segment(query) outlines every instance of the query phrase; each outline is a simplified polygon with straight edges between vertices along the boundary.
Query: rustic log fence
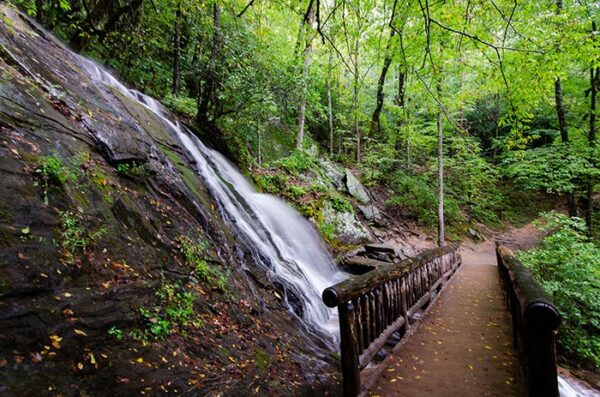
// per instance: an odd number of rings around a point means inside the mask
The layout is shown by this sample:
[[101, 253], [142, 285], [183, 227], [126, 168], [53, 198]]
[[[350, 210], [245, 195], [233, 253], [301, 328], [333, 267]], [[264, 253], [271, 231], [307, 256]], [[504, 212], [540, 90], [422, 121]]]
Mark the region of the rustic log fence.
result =
[[458, 245], [449, 245], [423, 252], [415, 257], [406, 259], [398, 263], [380, 267], [365, 274], [347, 280], [326, 289], [323, 293], [323, 300], [328, 307], [338, 307], [341, 339], [341, 356], [344, 396], [356, 396], [364, 392], [361, 386], [361, 372], [371, 361], [377, 352], [383, 347], [390, 336], [403, 327], [406, 332], [410, 327], [410, 319], [419, 311], [428, 305], [462, 263]]
[[513, 343], [515, 348], [519, 351], [525, 375], [529, 397], [559, 397], [556, 361], [555, 336], [561, 321], [559, 313], [552, 303], [550, 299], [533, 277], [529, 269], [525, 267], [516, 259], [511, 250], [503, 246], [497, 245], [496, 251], [498, 267], [506, 294], [507, 305], [512, 317]]

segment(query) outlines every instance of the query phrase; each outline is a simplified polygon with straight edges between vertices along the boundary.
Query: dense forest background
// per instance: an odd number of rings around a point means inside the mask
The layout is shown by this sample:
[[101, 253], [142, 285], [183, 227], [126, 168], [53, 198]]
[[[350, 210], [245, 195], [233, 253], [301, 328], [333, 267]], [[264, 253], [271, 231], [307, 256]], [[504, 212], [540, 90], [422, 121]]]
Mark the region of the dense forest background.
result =
[[[320, 187], [294, 177], [324, 156], [361, 172], [363, 182], [385, 200], [385, 213], [412, 220], [422, 227], [433, 228], [444, 218], [449, 239], [457, 239], [482, 225], [494, 228], [529, 222], [541, 212], [556, 209], [565, 214], [547, 213], [541, 221], [547, 236], [538, 250], [522, 255], [560, 304], [567, 324], [562, 337], [563, 354], [580, 363], [597, 369], [600, 365], [600, 266], [598, 194], [600, 190], [600, 147], [597, 143], [597, 95], [600, 85], [599, 4], [593, 1], [552, 1], [522, 2], [497, 0], [432, 1], [366, 0], [17, 0], [20, 6], [77, 50], [109, 66], [135, 88], [159, 99], [199, 134], [234, 160], [263, 190], [286, 197], [315, 222], [326, 240], [330, 241], [332, 232], [319, 216]], [[348, 204], [339, 196], [330, 199], [341, 210]]]

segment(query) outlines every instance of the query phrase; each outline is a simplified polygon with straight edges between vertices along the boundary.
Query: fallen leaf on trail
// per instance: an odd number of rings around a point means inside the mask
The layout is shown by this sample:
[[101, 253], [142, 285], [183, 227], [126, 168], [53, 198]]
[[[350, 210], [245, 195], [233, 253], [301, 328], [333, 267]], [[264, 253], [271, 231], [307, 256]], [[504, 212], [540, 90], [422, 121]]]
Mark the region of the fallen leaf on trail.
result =
[[88, 336], [85, 332], [79, 329], [74, 329], [74, 333], [81, 336]]
[[138, 363], [143, 363], [144, 362], [143, 357], [142, 359], [141, 357], [136, 360]]

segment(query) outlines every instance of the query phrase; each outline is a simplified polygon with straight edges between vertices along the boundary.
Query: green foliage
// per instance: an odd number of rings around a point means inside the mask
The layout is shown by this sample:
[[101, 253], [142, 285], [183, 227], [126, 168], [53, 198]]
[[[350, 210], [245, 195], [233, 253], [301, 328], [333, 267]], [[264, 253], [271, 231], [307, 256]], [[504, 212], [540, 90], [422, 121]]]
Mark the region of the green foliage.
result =
[[329, 195], [328, 199], [333, 209], [339, 212], [349, 212], [354, 213], [354, 208], [349, 200], [348, 200], [338, 193], [334, 193]]
[[[394, 176], [393, 185], [395, 195], [389, 198], [385, 204], [399, 207], [405, 215], [414, 219], [418, 222], [426, 226], [434, 226], [437, 222], [437, 193], [435, 183], [430, 180], [426, 175], [409, 175], [399, 172]], [[456, 222], [459, 218], [459, 209], [455, 200], [450, 197], [445, 197], [445, 216], [448, 223]]]
[[36, 172], [42, 179], [44, 194], [44, 202], [47, 206], [49, 203], [49, 197], [48, 195], [50, 186], [55, 186], [60, 187], [69, 182], [76, 182], [78, 178], [78, 173], [71, 167], [65, 165], [59, 157], [55, 156], [49, 156], [40, 158]]
[[116, 340], [121, 341], [125, 338], [125, 335], [123, 330], [115, 326], [112, 326], [108, 331], [108, 335], [109, 335], [115, 338]]
[[254, 180], [258, 189], [264, 192], [274, 194], [278, 194], [286, 188], [287, 182], [287, 178], [279, 174], [270, 175], [256, 174], [252, 176], [254, 176]]
[[535, 276], [539, 280], [543, 287], [553, 298], [563, 318], [563, 323], [559, 331], [558, 343], [561, 353], [568, 359], [586, 363], [598, 369], [600, 368], [600, 290], [600, 247], [586, 238], [587, 228], [580, 218], [572, 218], [553, 212], [543, 214], [543, 221], [537, 226], [547, 234], [537, 249], [520, 253], [519, 258], [525, 265], [531, 268]]
[[582, 150], [572, 146], [562, 144], [511, 153], [508, 155], [505, 161], [507, 175], [525, 189], [540, 190], [550, 193], [559, 193], [574, 192], [582, 185], [582, 181], [597, 180], [600, 175], [600, 170], [593, 163], [588, 160], [590, 157], [586, 150]]
[[282, 169], [293, 175], [297, 175], [302, 172], [307, 170], [315, 164], [315, 158], [309, 154], [305, 152], [297, 150], [294, 150], [289, 156], [276, 161], [273, 165]]
[[181, 96], [174, 96], [170, 93], [164, 97], [162, 102], [166, 106], [171, 110], [177, 113], [191, 118], [195, 117], [197, 113], [197, 109], [198, 105], [196, 100], [192, 98]]
[[222, 271], [219, 267], [212, 266], [207, 262], [210, 258], [207, 253], [207, 246], [206, 242], [200, 239], [194, 240], [187, 236], [181, 236], [177, 239], [180, 245], [180, 251], [183, 255], [188, 266], [194, 269], [194, 276], [201, 281], [208, 283], [209, 286], [217, 289], [223, 292], [227, 292], [228, 275]]
[[336, 225], [334, 224], [322, 222], [318, 222], [317, 224], [317, 228], [320, 234], [326, 241], [330, 243], [334, 241], [337, 230]]
[[194, 304], [196, 300], [196, 296], [181, 285], [163, 282], [160, 288], [155, 294], [159, 299], [159, 304], [151, 308], [140, 308], [139, 310], [144, 322], [144, 328], [146, 333], [155, 338], [164, 338], [176, 330], [184, 332], [189, 325], [199, 326], [201, 322], [199, 318], [195, 315]]
[[133, 161], [131, 162], [121, 162], [116, 165], [116, 171], [120, 174], [135, 177], [146, 177], [150, 174], [147, 165], [144, 163]]
[[91, 246], [102, 236], [106, 233], [106, 229], [102, 228], [93, 231], [88, 229], [84, 224], [82, 214], [78, 212], [68, 211], [60, 211], [61, 220], [60, 243], [61, 248], [67, 263], [74, 264], [77, 256], [87, 253]]
[[291, 184], [293, 185], [289, 185], [288, 190], [288, 192], [292, 199], [297, 199], [303, 197], [307, 192], [303, 187], [295, 185]]

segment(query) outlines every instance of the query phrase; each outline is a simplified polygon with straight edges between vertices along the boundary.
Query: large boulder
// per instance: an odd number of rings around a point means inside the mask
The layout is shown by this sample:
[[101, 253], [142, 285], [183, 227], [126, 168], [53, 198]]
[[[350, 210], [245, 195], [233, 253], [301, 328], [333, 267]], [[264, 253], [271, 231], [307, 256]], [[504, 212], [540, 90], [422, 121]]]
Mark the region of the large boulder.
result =
[[353, 174], [350, 170], [346, 170], [345, 177], [345, 182], [349, 193], [356, 199], [361, 203], [366, 204], [370, 203], [371, 200], [369, 194], [364, 186], [360, 182]]
[[372, 237], [367, 229], [359, 222], [354, 213], [350, 212], [342, 212], [336, 210], [327, 203], [322, 211], [323, 221], [326, 224], [334, 225], [336, 231], [335, 236], [339, 241], [345, 244], [355, 245], [370, 241]]
[[325, 159], [320, 159], [319, 163], [324, 173], [332, 182], [335, 187], [339, 190], [345, 190], [345, 186], [344, 181], [345, 173], [344, 168], [332, 162]]
[[364, 205], [360, 205], [359, 203], [358, 208], [361, 213], [365, 218], [368, 221], [378, 222], [382, 219], [382, 215], [379, 209], [372, 204]]

